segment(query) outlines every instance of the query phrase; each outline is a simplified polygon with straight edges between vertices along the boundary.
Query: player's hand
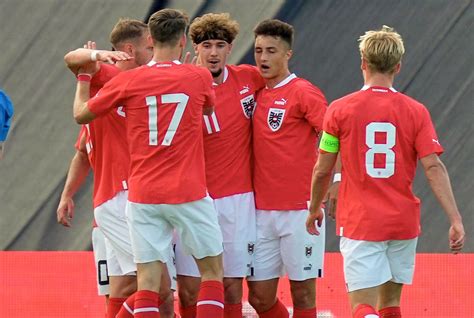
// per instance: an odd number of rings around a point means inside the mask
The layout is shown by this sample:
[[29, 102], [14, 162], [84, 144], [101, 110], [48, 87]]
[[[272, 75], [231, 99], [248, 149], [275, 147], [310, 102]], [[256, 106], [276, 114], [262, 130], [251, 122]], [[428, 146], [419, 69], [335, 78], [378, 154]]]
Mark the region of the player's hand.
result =
[[329, 188], [329, 189], [323, 202], [326, 203], [326, 210], [328, 214], [331, 219], [335, 220], [336, 216], [336, 210], [340, 181], [339, 181], [332, 183], [332, 184]]
[[194, 56], [191, 61], [191, 64], [198, 66], [203, 66], [203, 64], [200, 58], [199, 54], [198, 54]]
[[324, 216], [324, 215], [320, 208], [311, 208], [311, 206], [310, 205], [309, 214], [306, 221], [306, 229], [309, 234], [314, 235], [318, 235], [320, 234], [316, 226], [321, 227]]
[[192, 62], [191, 57], [191, 52], [186, 52], [181, 62], [184, 64], [190, 64]]
[[449, 230], [449, 245], [452, 253], [454, 254], [458, 254], [462, 249], [464, 245], [465, 237], [465, 233], [464, 228], [462, 222], [460, 222], [452, 224]]
[[70, 198], [61, 198], [61, 200], [57, 209], [57, 222], [62, 225], [66, 227], [71, 227], [71, 222], [73, 218], [74, 214], [74, 201]]
[[132, 59], [133, 57], [124, 52], [120, 51], [118, 51], [96, 50], [96, 43], [93, 41], [88, 41], [84, 46], [84, 48], [97, 51], [96, 56], [96, 61], [105, 63], [114, 64], [118, 61], [124, 61]]

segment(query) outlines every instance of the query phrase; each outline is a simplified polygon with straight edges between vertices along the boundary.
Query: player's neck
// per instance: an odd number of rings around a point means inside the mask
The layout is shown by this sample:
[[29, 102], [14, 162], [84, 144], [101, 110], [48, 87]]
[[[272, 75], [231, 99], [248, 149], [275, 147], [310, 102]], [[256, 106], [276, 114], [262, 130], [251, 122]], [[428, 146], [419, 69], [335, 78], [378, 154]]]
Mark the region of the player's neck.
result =
[[154, 53], [153, 58], [152, 60], [158, 63], [163, 62], [178, 60], [180, 59], [182, 51], [181, 47], [177, 46], [178, 47], [168, 47], [154, 48]]
[[389, 88], [393, 86], [394, 76], [394, 74], [373, 73], [369, 72], [365, 72], [364, 77], [364, 85], [370, 87], [376, 86], [381, 87], [385, 87]]
[[285, 70], [275, 77], [267, 79], [265, 79], [265, 83], [268, 88], [273, 88], [285, 79], [291, 74], [289, 70], [287, 69], [285, 69]]

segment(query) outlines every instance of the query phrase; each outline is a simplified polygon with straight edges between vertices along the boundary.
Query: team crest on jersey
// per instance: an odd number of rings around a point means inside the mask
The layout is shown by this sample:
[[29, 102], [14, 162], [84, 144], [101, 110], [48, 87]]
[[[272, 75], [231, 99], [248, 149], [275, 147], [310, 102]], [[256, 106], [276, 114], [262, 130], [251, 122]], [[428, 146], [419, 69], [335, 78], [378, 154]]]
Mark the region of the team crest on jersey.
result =
[[252, 117], [255, 106], [255, 104], [254, 95], [250, 95], [240, 100], [240, 101], [244, 115], [248, 120], [251, 116]]
[[306, 245], [305, 248], [305, 256], [308, 258], [310, 258], [312, 254], [312, 246], [310, 245]]
[[270, 108], [268, 114], [267, 121], [270, 128], [273, 132], [279, 130], [282, 124], [284, 116], [285, 110], [283, 109], [274, 108]]

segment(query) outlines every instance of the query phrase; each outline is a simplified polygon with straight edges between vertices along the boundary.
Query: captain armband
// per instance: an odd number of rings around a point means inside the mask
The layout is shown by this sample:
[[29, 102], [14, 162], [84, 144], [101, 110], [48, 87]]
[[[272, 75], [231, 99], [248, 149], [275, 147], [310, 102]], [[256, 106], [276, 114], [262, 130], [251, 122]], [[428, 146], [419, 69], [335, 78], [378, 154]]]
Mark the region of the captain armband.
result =
[[330, 153], [338, 153], [339, 151], [339, 140], [338, 138], [323, 131], [323, 133], [320, 141], [319, 148], [324, 151]]

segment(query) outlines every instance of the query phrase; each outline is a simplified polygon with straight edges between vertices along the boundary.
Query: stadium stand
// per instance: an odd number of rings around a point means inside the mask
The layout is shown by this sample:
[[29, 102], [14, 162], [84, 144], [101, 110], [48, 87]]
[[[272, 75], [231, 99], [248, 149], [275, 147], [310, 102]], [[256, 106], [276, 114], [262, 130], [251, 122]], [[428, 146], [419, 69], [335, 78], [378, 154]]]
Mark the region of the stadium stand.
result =
[[[70, 160], [74, 151], [73, 145], [78, 129], [71, 116], [71, 107], [74, 91], [74, 79], [65, 67], [62, 58], [66, 52], [80, 46], [89, 39], [96, 40], [100, 48], [109, 48], [107, 37], [115, 21], [122, 16], [144, 19], [150, 11], [166, 6], [185, 9], [191, 17], [207, 12], [229, 12], [241, 23], [241, 31], [234, 48], [231, 62], [253, 63], [253, 41], [252, 28], [259, 20], [275, 16], [293, 24], [296, 29], [296, 39], [291, 68], [297, 75], [304, 77], [321, 87], [330, 101], [362, 86], [356, 38], [366, 30], [386, 24], [395, 27], [404, 37], [407, 50], [402, 71], [395, 87], [425, 103], [430, 110], [446, 152], [443, 159], [450, 171], [455, 192], [469, 234], [473, 227], [474, 177], [474, 143], [469, 140], [474, 131], [472, 106], [474, 98], [474, 74], [473, 70], [474, 42], [473, 32], [474, 8], [471, 0], [393, 1], [352, 0], [346, 1], [321, 0], [317, 1], [289, 0], [267, 1], [204, 1], [181, 0], [173, 1], [107, 1], [5, 0], [0, 3], [0, 10], [2, 54], [0, 58], [0, 85], [11, 97], [16, 107], [16, 112], [6, 149], [6, 156], [0, 163], [0, 249], [5, 250], [86, 250], [90, 248], [91, 201], [90, 191], [91, 179], [76, 197], [76, 215], [71, 229], [65, 229], [56, 224], [55, 212]], [[447, 222], [422, 176], [415, 181], [415, 189], [424, 202], [422, 213], [424, 231], [419, 244], [419, 252], [447, 252]], [[329, 221], [328, 251], [337, 251], [337, 240], [332, 233], [333, 223]], [[464, 251], [474, 253], [474, 245], [469, 238]]]

